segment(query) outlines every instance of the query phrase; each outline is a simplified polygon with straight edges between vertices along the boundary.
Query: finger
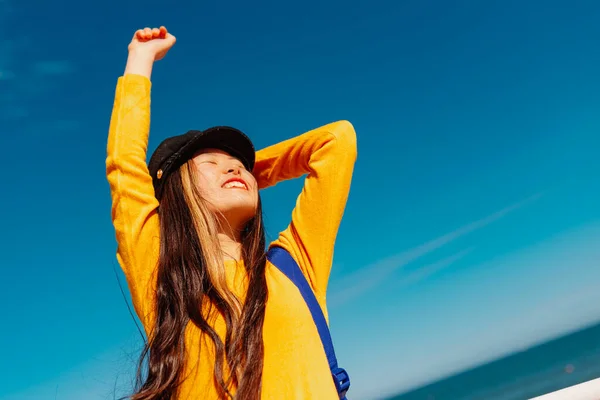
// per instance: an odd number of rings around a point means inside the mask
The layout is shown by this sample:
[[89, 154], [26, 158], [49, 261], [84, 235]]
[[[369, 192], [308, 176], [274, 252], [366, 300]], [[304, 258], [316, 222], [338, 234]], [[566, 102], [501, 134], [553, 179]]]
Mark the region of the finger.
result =
[[168, 32], [166, 28], [167, 27], [161, 26], [159, 29], [159, 37], [165, 39], [168, 33]]
[[145, 29], [144, 27], [144, 38], [147, 39], [151, 39], [152, 37], [152, 30], [150, 28], [146, 27]]
[[160, 34], [160, 30], [157, 28], [153, 28], [152, 31], [152, 37], [154, 38], [158, 38]]
[[135, 33], [134, 37], [139, 40], [142, 40], [143, 38], [143, 31], [142, 29], [138, 29]]

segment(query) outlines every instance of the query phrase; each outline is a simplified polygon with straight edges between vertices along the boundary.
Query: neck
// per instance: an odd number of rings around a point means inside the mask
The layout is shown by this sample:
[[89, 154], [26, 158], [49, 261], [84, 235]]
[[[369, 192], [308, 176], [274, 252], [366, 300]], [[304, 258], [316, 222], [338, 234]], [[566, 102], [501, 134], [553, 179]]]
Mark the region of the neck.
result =
[[223, 254], [224, 260], [240, 260], [242, 256], [241, 229], [237, 229], [231, 228], [230, 224], [221, 224], [221, 228], [217, 234], [221, 249]]

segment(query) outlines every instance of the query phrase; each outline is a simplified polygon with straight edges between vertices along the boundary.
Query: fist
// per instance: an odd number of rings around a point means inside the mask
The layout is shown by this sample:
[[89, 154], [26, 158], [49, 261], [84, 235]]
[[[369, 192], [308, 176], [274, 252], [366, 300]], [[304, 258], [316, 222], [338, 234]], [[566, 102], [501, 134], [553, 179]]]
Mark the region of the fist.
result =
[[173, 45], [175, 44], [176, 38], [168, 32], [164, 25], [159, 28], [145, 28], [136, 31], [128, 47], [129, 52], [145, 52], [153, 56], [155, 61], [162, 59]]

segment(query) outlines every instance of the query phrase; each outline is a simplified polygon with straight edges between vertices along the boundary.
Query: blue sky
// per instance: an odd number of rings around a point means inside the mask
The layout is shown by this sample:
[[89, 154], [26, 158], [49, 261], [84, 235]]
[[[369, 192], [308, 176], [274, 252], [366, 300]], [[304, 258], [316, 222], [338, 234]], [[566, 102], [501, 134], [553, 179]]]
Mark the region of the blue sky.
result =
[[[123, 71], [128, 41], [137, 27], [165, 25], [179, 38], [174, 50], [154, 68], [150, 149], [167, 136], [219, 124], [233, 125], [247, 131], [259, 148], [337, 119], [349, 119], [357, 129], [359, 152], [351, 194], [338, 238], [329, 294], [331, 325], [339, 359], [353, 377], [353, 398], [373, 398], [404, 390], [600, 320], [600, 244], [599, 127], [600, 3], [593, 1], [476, 1], [264, 2], [178, 2], [178, 9], [156, 1], [134, 3], [110, 1], [90, 3], [67, 0], [22, 4], [12, 0], [0, 0], [0, 144], [4, 158], [2, 198], [4, 240], [0, 241], [3, 316], [0, 400], [33, 399], [102, 399], [126, 393], [141, 342], [115, 279], [115, 242], [110, 217], [110, 199], [104, 172], [106, 138], [116, 79]], [[286, 226], [302, 181], [286, 182], [263, 193], [270, 238]]]

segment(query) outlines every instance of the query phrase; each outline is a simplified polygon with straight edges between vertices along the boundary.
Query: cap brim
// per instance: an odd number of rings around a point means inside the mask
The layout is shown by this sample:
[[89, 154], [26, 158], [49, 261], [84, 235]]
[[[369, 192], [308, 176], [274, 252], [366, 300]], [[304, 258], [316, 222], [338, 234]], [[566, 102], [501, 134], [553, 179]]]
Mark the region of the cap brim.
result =
[[242, 132], [234, 128], [225, 126], [216, 126], [203, 131], [197, 131], [197, 134], [183, 146], [179, 150], [176, 155], [170, 158], [179, 165], [165, 165], [170, 170], [176, 168], [181, 164], [192, 158], [194, 154], [203, 149], [214, 148], [224, 151], [239, 159], [243, 164], [247, 170], [252, 171], [254, 167], [255, 157], [255, 150], [253, 145], [249, 138]]
[[205, 148], [216, 148], [224, 151], [239, 159], [249, 171], [253, 171], [255, 160], [255, 149], [250, 139], [244, 133], [237, 129], [225, 126], [218, 126], [207, 129], [201, 133], [193, 142], [192, 147], [193, 153]]

